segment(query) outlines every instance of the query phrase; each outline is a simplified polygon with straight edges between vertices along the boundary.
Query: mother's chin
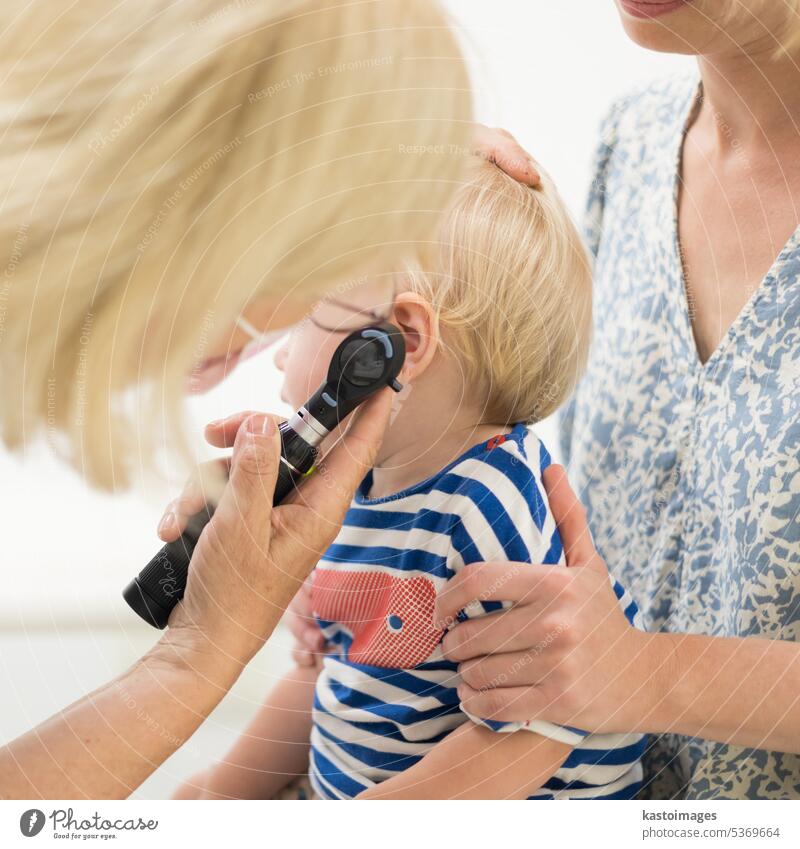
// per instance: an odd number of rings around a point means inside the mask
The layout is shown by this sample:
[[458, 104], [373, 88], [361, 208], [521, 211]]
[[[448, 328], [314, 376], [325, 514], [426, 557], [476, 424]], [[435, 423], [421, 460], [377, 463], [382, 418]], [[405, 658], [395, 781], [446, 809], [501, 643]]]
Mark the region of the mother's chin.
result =
[[662, 52], [691, 55], [696, 55], [729, 48], [730, 17], [750, 17], [738, 0], [615, 0], [626, 33], [636, 43], [646, 48]]

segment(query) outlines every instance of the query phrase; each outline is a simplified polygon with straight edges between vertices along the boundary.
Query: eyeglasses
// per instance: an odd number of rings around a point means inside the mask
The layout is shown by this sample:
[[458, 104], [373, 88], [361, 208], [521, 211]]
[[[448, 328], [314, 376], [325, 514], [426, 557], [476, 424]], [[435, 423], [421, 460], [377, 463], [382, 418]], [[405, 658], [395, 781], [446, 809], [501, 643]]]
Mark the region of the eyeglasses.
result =
[[386, 298], [380, 306], [367, 308], [352, 304], [345, 300], [331, 295], [323, 296], [314, 306], [307, 316], [308, 320], [318, 328], [330, 333], [351, 333], [371, 324], [387, 321], [392, 317], [397, 290], [397, 279], [391, 278], [385, 282], [391, 283], [391, 291], [384, 290], [382, 298]]
[[[391, 296], [386, 307], [382, 309], [374, 308], [360, 308], [339, 299], [327, 296], [318, 301], [306, 317], [313, 325], [327, 332], [338, 333], [351, 333], [371, 324], [387, 321], [392, 314], [396, 289], [393, 285]], [[236, 324], [252, 338], [244, 348], [240, 357], [240, 361], [248, 359], [269, 347], [294, 328], [288, 327], [273, 331], [261, 332], [241, 315], [236, 320]]]
[[387, 320], [392, 316], [394, 296], [394, 292], [389, 303], [384, 309], [370, 308], [360, 308], [336, 298], [327, 297], [320, 300], [308, 314], [307, 318], [313, 325], [327, 332], [340, 333], [349, 333], [373, 323], [379, 323]]
[[276, 330], [263, 332], [254, 327], [249, 321], [242, 316], [239, 316], [234, 323], [250, 337], [250, 341], [246, 343], [242, 350], [238, 361], [241, 362], [257, 355], [271, 346], [286, 334], [287, 328]]

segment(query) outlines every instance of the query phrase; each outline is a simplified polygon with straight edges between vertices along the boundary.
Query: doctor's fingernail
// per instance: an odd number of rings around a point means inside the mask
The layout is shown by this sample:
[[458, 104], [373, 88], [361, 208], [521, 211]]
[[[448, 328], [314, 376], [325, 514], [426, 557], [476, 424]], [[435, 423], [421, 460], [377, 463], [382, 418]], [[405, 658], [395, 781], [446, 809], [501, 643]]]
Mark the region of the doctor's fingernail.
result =
[[171, 530], [175, 523], [175, 516], [171, 513], [166, 513], [162, 518], [158, 526], [158, 533], [160, 534], [165, 533]]
[[274, 422], [270, 416], [264, 415], [263, 416], [255, 415], [248, 418], [246, 424], [247, 431], [254, 436], [268, 436], [273, 434], [275, 426]]

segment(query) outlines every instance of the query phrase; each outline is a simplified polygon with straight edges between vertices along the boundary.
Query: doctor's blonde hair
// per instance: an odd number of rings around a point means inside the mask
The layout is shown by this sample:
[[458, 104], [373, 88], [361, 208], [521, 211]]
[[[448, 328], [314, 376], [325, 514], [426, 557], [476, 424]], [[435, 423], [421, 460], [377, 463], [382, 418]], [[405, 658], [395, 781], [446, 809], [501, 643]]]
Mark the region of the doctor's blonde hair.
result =
[[796, 52], [800, 52], [800, 0], [787, 0], [792, 13], [790, 25], [781, 38], [781, 44], [783, 49], [790, 53]]
[[[61, 451], [93, 483], [116, 488], [129, 482], [135, 462], [148, 463], [162, 438], [180, 431], [180, 401], [187, 376], [211, 339], [227, 329], [245, 304], [266, 295], [307, 300], [342, 276], [416, 241], [431, 230], [457, 184], [469, 142], [471, 110], [468, 80], [459, 49], [438, 4], [419, 0], [373, 0], [338, 4], [315, 0], [184, 0], [143, 0], [110, 6], [102, 0], [83, 0], [64, 9], [33, 0], [5, 0], [0, 58], [4, 78], [0, 290], [0, 423], [5, 444], [15, 448], [46, 428]], [[127, 389], [150, 387], [133, 401]]]

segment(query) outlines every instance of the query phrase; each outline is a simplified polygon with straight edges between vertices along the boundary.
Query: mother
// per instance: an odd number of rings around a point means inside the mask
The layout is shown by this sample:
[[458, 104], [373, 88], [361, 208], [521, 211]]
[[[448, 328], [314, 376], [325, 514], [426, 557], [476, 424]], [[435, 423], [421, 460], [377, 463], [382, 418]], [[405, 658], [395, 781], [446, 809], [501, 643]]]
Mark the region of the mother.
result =
[[[91, 483], [118, 488], [171, 432], [163, 414], [174, 412], [188, 377], [200, 386], [220, 377], [238, 358], [246, 337], [233, 327], [237, 315], [263, 330], [295, 321], [333, 280], [356, 279], [386, 252], [423, 236], [448, 200], [459, 174], [467, 139], [470, 93], [459, 51], [436, 4], [399, 0], [339, 5], [312, 0], [276, 3], [168, 2], [125, 3], [110, 11], [102, 0], [87, 0], [55, 14], [49, 4], [21, 0], [6, 4], [1, 48], [5, 101], [1, 225], [4, 275], [0, 283], [0, 421], [5, 442], [17, 447], [42, 430]], [[299, 584], [334, 537], [350, 496], [374, 455], [389, 409], [383, 395], [357, 419], [327, 465], [339, 486], [310, 481], [303, 502], [269, 510], [279, 448], [271, 416], [240, 417], [210, 428], [211, 441], [234, 445], [230, 484], [193, 557], [190, 583], [164, 637], [127, 672], [0, 750], [0, 796], [28, 798], [103, 798], [127, 795], [195, 731], [265, 640]]]
[[[597, 551], [566, 480], [549, 479], [551, 502], [560, 522], [572, 569], [520, 568], [509, 573], [509, 564], [486, 564], [458, 575], [440, 600], [439, 613], [446, 620], [473, 599], [502, 597], [518, 603], [509, 611], [458, 625], [445, 639], [445, 652], [462, 663], [462, 700], [470, 713], [510, 721], [536, 717], [594, 730], [652, 732], [656, 737], [646, 759], [647, 794], [656, 798], [800, 797], [800, 230], [800, 21], [797, 2], [766, 0], [617, 0], [624, 27], [634, 40], [652, 49], [697, 54], [700, 76], [651, 86], [618, 102], [605, 123], [589, 205], [589, 234], [596, 261], [596, 328], [590, 366], [564, 421], [563, 440], [573, 482], [585, 501]], [[628, 628], [610, 591], [603, 559], [636, 596], [648, 632]]]

